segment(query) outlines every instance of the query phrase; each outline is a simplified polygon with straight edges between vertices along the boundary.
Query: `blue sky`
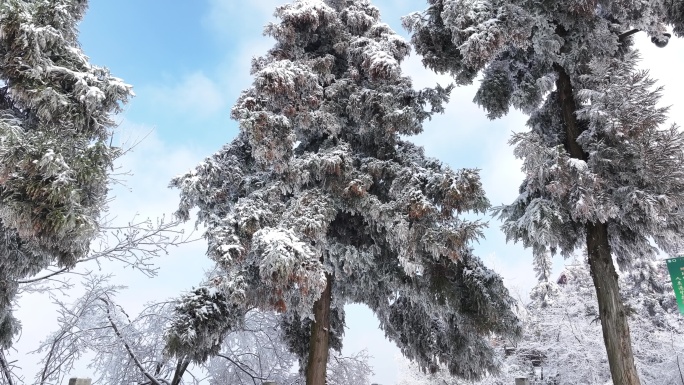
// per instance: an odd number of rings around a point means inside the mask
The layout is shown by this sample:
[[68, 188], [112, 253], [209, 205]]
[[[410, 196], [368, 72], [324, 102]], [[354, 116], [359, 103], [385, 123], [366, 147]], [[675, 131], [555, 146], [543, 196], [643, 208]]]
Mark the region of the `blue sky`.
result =
[[[229, 141], [237, 131], [237, 124], [229, 119], [230, 109], [240, 92], [250, 84], [249, 66], [251, 57], [264, 53], [272, 43], [261, 35], [263, 25], [269, 21], [274, 8], [286, 0], [213, 0], [191, 1], [165, 0], [91, 0], [90, 8], [80, 27], [82, 48], [94, 64], [108, 66], [113, 74], [132, 84], [137, 95], [117, 119], [120, 123], [119, 138], [127, 144], [145, 138], [133, 151], [121, 160], [121, 167], [132, 172], [127, 188], [116, 188], [112, 212], [125, 219], [138, 215], [155, 217], [173, 212], [177, 202], [177, 193], [165, 187], [173, 176], [184, 172]], [[494, 205], [511, 202], [515, 198], [522, 174], [507, 142], [511, 132], [524, 130], [525, 117], [515, 111], [503, 119], [491, 121], [472, 103], [475, 87], [456, 88], [445, 115], [436, 117], [425, 126], [425, 132], [412, 140], [424, 146], [428, 154], [449, 164], [453, 168], [480, 167], [485, 190]], [[210, 266], [201, 243], [176, 250], [159, 261], [160, 273], [153, 281], [127, 272], [120, 272], [120, 279], [131, 288], [121, 299], [133, 312], [147, 301], [172, 297], [198, 283], [204, 270]], [[485, 216], [491, 223], [485, 239], [475, 246], [476, 253], [503, 276], [510, 289], [523, 300], [535, 282], [531, 267], [530, 252], [517, 245], [507, 244], [496, 222]], [[396, 350], [385, 340], [370, 312], [357, 306], [349, 308], [345, 343], [347, 352], [367, 348], [374, 359], [376, 382], [387, 385], [397, 382]], [[656, 49], [649, 43], [642, 43], [646, 65], [666, 87], [664, 104], [677, 104], [677, 89], [684, 85], [677, 73], [684, 64], [684, 49], [681, 41], [674, 39], [666, 49]], [[28, 350], [45, 332], [43, 321], [49, 315], [49, 301], [44, 298], [26, 298], [19, 316], [24, 318], [24, 336], [18, 348]], [[402, 34], [399, 17], [425, 7], [423, 2], [410, 0], [376, 0], [385, 21]], [[404, 71], [413, 77], [416, 87], [432, 86], [437, 82], [448, 84], [449, 78], [437, 76], [422, 68], [419, 58], [413, 57], [404, 63]], [[673, 116], [684, 123], [684, 114], [673, 108]], [[564, 261], [557, 259], [556, 263], [559, 268]]]

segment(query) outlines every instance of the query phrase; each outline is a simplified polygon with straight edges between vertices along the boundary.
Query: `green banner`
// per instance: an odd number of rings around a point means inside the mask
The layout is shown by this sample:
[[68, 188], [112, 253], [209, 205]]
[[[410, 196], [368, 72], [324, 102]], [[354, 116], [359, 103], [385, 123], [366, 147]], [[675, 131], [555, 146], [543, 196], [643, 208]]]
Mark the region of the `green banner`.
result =
[[675, 294], [680, 312], [680, 313], [684, 314], [684, 257], [678, 257], [676, 258], [671, 258], [666, 260], [669, 273], [670, 273], [672, 284]]

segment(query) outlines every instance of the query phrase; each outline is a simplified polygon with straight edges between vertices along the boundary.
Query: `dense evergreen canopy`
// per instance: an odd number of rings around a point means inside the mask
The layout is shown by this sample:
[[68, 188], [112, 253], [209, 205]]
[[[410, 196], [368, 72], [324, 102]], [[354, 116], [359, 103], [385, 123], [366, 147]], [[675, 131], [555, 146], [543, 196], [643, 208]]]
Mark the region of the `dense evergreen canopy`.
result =
[[439, 72], [449, 73], [461, 84], [471, 83], [480, 72], [483, 77], [474, 100], [493, 118], [504, 116], [512, 106], [528, 114], [530, 131], [514, 135], [515, 155], [524, 160], [523, 169], [526, 176], [517, 199], [511, 204], [497, 208], [507, 237], [533, 249], [536, 263], [541, 265], [548, 252], [569, 255], [579, 248], [588, 250], [613, 377], [616, 384], [639, 384], [633, 362], [625, 310], [621, 302], [613, 259], [624, 269], [629, 270], [642, 259], [651, 259], [658, 253], [652, 242], [670, 255], [682, 249], [684, 237], [684, 136], [676, 127], [661, 128], [666, 119], [666, 109], [657, 107], [660, 92], [645, 72], [637, 69], [638, 55], [632, 47], [631, 34], [643, 30], [657, 46], [664, 47], [671, 36], [667, 31], [668, 25], [677, 34], [683, 34], [684, 18], [681, 2], [665, 0], [647, 1], [625, 1], [429, 0], [429, 9], [404, 18], [405, 26], [412, 31], [412, 40], [425, 65]]
[[[678, 32], [683, 26], [678, 2], [571, 1], [559, 2], [431, 0], [428, 10], [408, 16], [404, 21], [413, 34], [412, 39], [426, 66], [440, 72], [450, 72], [460, 83], [470, 83], [481, 70], [484, 75], [475, 99], [493, 119], [505, 115], [511, 106], [530, 114], [529, 133], [515, 135], [516, 155], [525, 159], [526, 180], [515, 203], [500, 210], [505, 222], [504, 229], [510, 238], [522, 241], [542, 255], [549, 249], [569, 255], [585, 241], [585, 222], [608, 222], [612, 250], [623, 267], [645, 254], [652, 255], [656, 251], [648, 241], [651, 236], [664, 251], [673, 252], [682, 246], [683, 217], [678, 209], [684, 202], [682, 136], [673, 129], [663, 129], [659, 126], [666, 120], [666, 109], [656, 107], [660, 92], [645, 72], [635, 69], [639, 57], [633, 50], [630, 38], [620, 35], [635, 28], [644, 30], [656, 39], [667, 39], [664, 25], [671, 24]], [[559, 67], [571, 80], [579, 128], [576, 140], [582, 154], [578, 160], [566, 139], [572, 138], [562, 110], [557, 83]]]
[[7, 348], [18, 326], [8, 310], [17, 288], [17, 280], [35, 274], [52, 263], [70, 267], [88, 252], [89, 243], [98, 231], [98, 217], [105, 202], [107, 187], [107, 171], [118, 152], [109, 143], [113, 123], [110, 114], [119, 111], [120, 105], [132, 95], [131, 87], [110, 75], [107, 69], [91, 65], [79, 46], [77, 25], [87, 6], [86, 0], [3, 0], [0, 4], [0, 343]]
[[[171, 346], [174, 352], [203, 358], [217, 350], [221, 340], [210, 338], [232, 328], [239, 318], [202, 309], [224, 309], [205, 305], [210, 297], [221, 303], [282, 311], [294, 350], [304, 356], [308, 350], [307, 337], [314, 306], [328, 287], [332, 292], [331, 346], [339, 346], [344, 320], [344, 303], [365, 303], [375, 312], [386, 335], [424, 368], [437, 368], [440, 362], [456, 375], [473, 379], [497, 368], [487, 339], [492, 333], [515, 335], [520, 327], [510, 308], [513, 302], [500, 278], [473, 255], [470, 242], [480, 237], [481, 223], [458, 218], [464, 212], [483, 212], [488, 206], [476, 169], [453, 170], [423, 154], [423, 150], [402, 138], [422, 132], [422, 123], [434, 113], [441, 111], [450, 89], [413, 90], [410, 79], [402, 75], [400, 63], [409, 53], [409, 45], [380, 20], [378, 9], [366, 1], [329, 1], [303, 0], [277, 8], [279, 23], [266, 26], [266, 33], [277, 41], [266, 55], [252, 61], [253, 86], [242, 93], [231, 115], [241, 124], [237, 138], [191, 171], [171, 183], [181, 190], [180, 217], [188, 219], [193, 208], [198, 208], [198, 221], [207, 227], [208, 255], [218, 264], [215, 276], [207, 285], [217, 290], [204, 293], [194, 307], [186, 307], [198, 293], [188, 295], [179, 309], [177, 327], [172, 329]], [[220, 321], [211, 331], [183, 326], [210, 316]]]

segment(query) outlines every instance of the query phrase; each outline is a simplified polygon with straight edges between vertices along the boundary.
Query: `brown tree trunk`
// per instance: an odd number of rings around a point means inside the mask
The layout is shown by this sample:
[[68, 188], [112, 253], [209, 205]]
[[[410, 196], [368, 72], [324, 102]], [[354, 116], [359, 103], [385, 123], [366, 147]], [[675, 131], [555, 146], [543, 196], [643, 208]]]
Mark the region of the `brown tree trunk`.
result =
[[607, 352], [613, 383], [617, 385], [637, 385], [641, 383], [634, 363], [627, 315], [620, 296], [618, 281], [618, 276], [615, 269], [609, 247], [607, 225], [602, 223], [594, 224], [589, 222], [586, 226], [587, 236], [587, 244], [590, 268], [598, 300], [599, 314], [601, 320], [604, 342]]
[[189, 366], [190, 361], [183, 358], [177, 362], [176, 370], [174, 372], [173, 379], [172, 377], [171, 385], [180, 385], [183, 376], [186, 371], [188, 366]]
[[[634, 362], [631, 340], [627, 316], [620, 294], [617, 274], [612, 259], [608, 238], [607, 223], [586, 223], [588, 259], [598, 301], [599, 313], [613, 384], [618, 385], [641, 385]], [[566, 138], [565, 147], [572, 158], [587, 160], [589, 158], [576, 141], [583, 130], [576, 118], [576, 108], [571, 80], [564, 68], [557, 64], [553, 64], [558, 77], [556, 84], [563, 117], [566, 128]]]
[[326, 372], [329, 350], [330, 311], [331, 301], [332, 276], [326, 273], [327, 285], [319, 300], [314, 303], [314, 317], [315, 321], [311, 327], [310, 344], [309, 353], [306, 371], [306, 385], [325, 385], [326, 381]]

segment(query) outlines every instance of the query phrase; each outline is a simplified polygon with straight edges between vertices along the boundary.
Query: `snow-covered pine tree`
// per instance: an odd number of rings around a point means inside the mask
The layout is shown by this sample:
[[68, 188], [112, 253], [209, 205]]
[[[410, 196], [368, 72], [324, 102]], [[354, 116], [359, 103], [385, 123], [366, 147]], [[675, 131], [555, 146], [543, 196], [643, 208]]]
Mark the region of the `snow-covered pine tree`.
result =
[[[540, 385], [603, 385], [611, 381], [607, 357], [601, 336], [602, 332], [596, 305], [596, 295], [586, 259], [573, 259], [555, 279], [540, 280], [531, 293], [531, 302], [521, 308], [520, 317], [523, 324], [523, 338], [514, 345], [507, 343], [509, 355], [502, 357], [503, 363], [501, 373], [485, 378], [470, 385], [510, 385], [516, 377], [526, 377], [534, 379], [533, 383]], [[669, 288], [668, 273], [661, 260], [643, 260], [639, 269], [634, 272], [638, 277], [626, 274], [619, 277], [625, 301], [630, 313], [629, 322], [634, 344], [634, 356], [643, 385], [681, 385], [684, 374], [681, 367], [684, 359], [684, 320], [679, 313], [673, 291]], [[421, 373], [415, 366], [407, 362], [404, 366], [398, 384], [442, 385], [459, 383], [456, 379], [444, 376], [433, 376]], [[548, 294], [542, 298], [539, 293]]]
[[87, 6], [86, 0], [3, 0], [0, 4], [0, 239], [0, 346], [7, 348], [19, 326], [11, 314], [10, 307], [19, 279], [32, 275], [54, 262], [69, 267], [87, 253], [89, 241], [97, 234], [97, 219], [107, 193], [107, 170], [118, 151], [109, 145], [110, 131], [113, 125], [110, 114], [117, 111], [132, 94], [131, 87], [110, 75], [107, 69], [91, 65], [79, 46], [77, 26]]
[[461, 84], [471, 83], [482, 70], [483, 78], [474, 100], [485, 109], [491, 118], [503, 116], [512, 106], [530, 114], [528, 125], [532, 131], [513, 137], [516, 155], [524, 159], [524, 170], [527, 176], [514, 203], [498, 209], [507, 237], [534, 249], [535, 258], [545, 258], [548, 252], [570, 255], [576, 249], [586, 247], [597, 293], [601, 319], [613, 380], [617, 384], [638, 385], [639, 381], [633, 361], [626, 312], [621, 301], [613, 257], [626, 271], [640, 258], [657, 253], [648, 240], [653, 239], [662, 250], [672, 253], [682, 245], [684, 201], [682, 136], [675, 128], [659, 129], [667, 111], [656, 107], [658, 93], [651, 90], [653, 82], [635, 68], [636, 55], [631, 48], [631, 34], [643, 29], [659, 47], [667, 43], [666, 25], [672, 26], [676, 34], [683, 34], [682, 2], [663, 0], [641, 2], [568, 0], [564, 1], [481, 0], [429, 0], [428, 10], [405, 17], [405, 25], [412, 33], [412, 40], [425, 65], [436, 71], [449, 73]]
[[[252, 63], [253, 86], [242, 93], [231, 116], [241, 124], [239, 134], [233, 141], [189, 173], [175, 178], [171, 184], [181, 190], [180, 218], [189, 219], [192, 208], [198, 208], [198, 221], [207, 227], [208, 255], [216, 262], [219, 273], [209, 282], [217, 301], [282, 312], [293, 350], [302, 356], [308, 384], [323, 384], [329, 346], [340, 347], [346, 303], [365, 303], [375, 312], [386, 335], [423, 368], [435, 368], [441, 363], [457, 376], [474, 379], [496, 367], [487, 337], [494, 333], [513, 336], [520, 328], [510, 307], [513, 303], [499, 276], [489, 269], [473, 254], [469, 243], [480, 236], [482, 224], [457, 218], [466, 211], [483, 212], [488, 206], [476, 169], [453, 170], [425, 156], [422, 150], [399, 137], [420, 133], [423, 121], [442, 108], [450, 89], [413, 90], [410, 79], [401, 74], [400, 62], [409, 54], [409, 45], [380, 20], [379, 11], [367, 1], [339, 1], [303, 0], [276, 8], [279, 23], [266, 26], [266, 34], [276, 39], [275, 47]], [[196, 306], [179, 309], [179, 324], [171, 328], [170, 347], [175, 354], [215, 354], [221, 340], [216, 338], [239, 322], [222, 314], [204, 310], [211, 307], [204, 300]], [[183, 328], [196, 321], [197, 326], [213, 323], [214, 328]]]

